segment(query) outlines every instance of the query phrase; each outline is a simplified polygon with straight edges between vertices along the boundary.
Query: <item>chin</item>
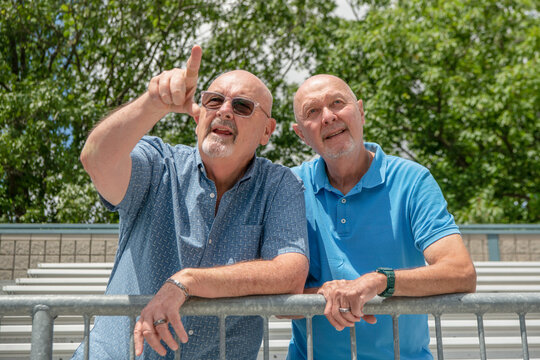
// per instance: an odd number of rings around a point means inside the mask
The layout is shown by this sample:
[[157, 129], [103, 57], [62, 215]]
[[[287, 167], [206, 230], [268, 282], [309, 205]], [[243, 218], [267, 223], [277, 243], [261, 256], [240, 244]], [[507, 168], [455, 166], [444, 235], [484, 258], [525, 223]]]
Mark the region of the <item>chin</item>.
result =
[[223, 158], [231, 156], [233, 152], [233, 148], [232, 144], [224, 144], [220, 142], [214, 141], [208, 139], [204, 139], [202, 146], [202, 152], [206, 155], [211, 158]]

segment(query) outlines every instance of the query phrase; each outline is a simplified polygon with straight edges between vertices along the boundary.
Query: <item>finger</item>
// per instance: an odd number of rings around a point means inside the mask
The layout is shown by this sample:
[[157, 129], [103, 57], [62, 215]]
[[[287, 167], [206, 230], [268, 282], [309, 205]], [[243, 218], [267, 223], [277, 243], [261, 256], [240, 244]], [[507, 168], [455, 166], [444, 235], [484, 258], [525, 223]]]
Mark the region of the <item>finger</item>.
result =
[[324, 313], [328, 320], [331, 324], [333, 326], [339, 331], [343, 330], [344, 327], [343, 327], [336, 321], [333, 310], [334, 306], [334, 301], [333, 303], [332, 298], [319, 291], [318, 293], [324, 295], [326, 299], [326, 304]]
[[188, 336], [181, 321], [181, 318], [178, 311], [176, 311], [168, 314], [168, 316], [169, 320], [175, 331], [177, 336], [182, 343], [186, 343], [188, 340]]
[[169, 348], [175, 351], [178, 349], [178, 345], [176, 341], [174, 339], [171, 333], [167, 324], [166, 322], [155, 327], [156, 331], [163, 341], [167, 344]]
[[368, 323], [371, 324], [375, 324], [377, 321], [376, 317], [373, 315], [365, 315], [361, 318], [364, 320]]
[[144, 338], [142, 334], [142, 322], [140, 318], [137, 322], [134, 327], [134, 338], [135, 352], [136, 356], [140, 356], [142, 354], [144, 343]]
[[159, 92], [159, 76], [156, 76], [152, 78], [148, 86], [148, 92], [151, 98], [154, 99], [160, 99]]
[[159, 335], [156, 333], [152, 322], [147, 322], [149, 321], [144, 320], [142, 326], [142, 334], [147, 342], [156, 352], [162, 356], [166, 356], [166, 350], [161, 343]]
[[172, 98], [172, 102], [176, 105], [181, 105], [185, 102], [186, 96], [185, 72], [186, 71], [178, 69], [172, 73], [170, 80], [170, 90]]
[[172, 97], [170, 89], [170, 81], [171, 73], [169, 72], [165, 72], [160, 76], [159, 83], [159, 95], [161, 99], [162, 102], [168, 105], [172, 104]]
[[200, 46], [196, 45], [191, 49], [191, 55], [188, 60], [186, 66], [186, 75], [185, 79], [186, 83], [186, 87], [188, 91], [196, 87], [198, 76], [200, 66], [202, 57], [202, 50]]

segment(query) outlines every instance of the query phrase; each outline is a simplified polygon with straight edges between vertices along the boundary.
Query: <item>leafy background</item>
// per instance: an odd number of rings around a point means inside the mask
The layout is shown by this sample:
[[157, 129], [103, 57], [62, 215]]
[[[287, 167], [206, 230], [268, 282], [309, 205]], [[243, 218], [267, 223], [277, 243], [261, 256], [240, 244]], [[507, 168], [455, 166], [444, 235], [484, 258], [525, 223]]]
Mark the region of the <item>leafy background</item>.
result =
[[[407, 157], [429, 168], [445, 193], [450, 209], [459, 223], [499, 223], [540, 222], [540, 8], [537, 0], [454, 0], [440, 1], [412, 0], [401, 2], [347, 0], [351, 15], [346, 18], [335, 16], [335, 2], [325, 0], [269, 1], [242, 0], [228, 1], [108, 0], [65, 1], [43, 0], [37, 2], [0, 0], [0, 222], [61, 222], [72, 223], [117, 222], [116, 214], [106, 212], [78, 159], [86, 137], [96, 123], [111, 110], [143, 93], [151, 77], [169, 68], [183, 66], [193, 44], [199, 43], [204, 51], [198, 89], [203, 91], [220, 72], [240, 68], [254, 72], [266, 82], [275, 96], [273, 114], [279, 125], [270, 145], [259, 150], [262, 155], [289, 166], [314, 156], [289, 129], [293, 118], [291, 100], [302, 74], [331, 73], [346, 79], [366, 108], [365, 140], [379, 142], [387, 153]], [[170, 114], [151, 131], [171, 143], [195, 144], [194, 122], [185, 115]]]

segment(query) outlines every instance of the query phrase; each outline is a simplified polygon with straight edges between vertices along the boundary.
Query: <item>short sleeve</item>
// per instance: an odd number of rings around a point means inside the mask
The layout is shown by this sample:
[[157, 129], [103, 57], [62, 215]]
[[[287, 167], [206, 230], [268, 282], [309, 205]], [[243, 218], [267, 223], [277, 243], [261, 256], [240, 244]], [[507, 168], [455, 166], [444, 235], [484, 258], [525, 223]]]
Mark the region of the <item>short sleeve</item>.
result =
[[118, 211], [122, 217], [128, 215], [138, 212], [149, 192], [154, 178], [161, 178], [162, 167], [160, 165], [163, 155], [163, 148], [165, 145], [159, 138], [151, 137], [143, 137], [137, 144], [130, 154], [132, 162], [131, 173], [129, 184], [123, 199], [118, 205], [114, 206], [108, 202], [100, 195], [101, 200], [108, 210], [113, 211]]
[[279, 255], [292, 252], [304, 254], [309, 258], [308, 254], [307, 239], [307, 225], [302, 181], [288, 169], [286, 169], [273, 198], [267, 214], [264, 226], [263, 244], [261, 250], [261, 257], [264, 259], [271, 259]]
[[430, 245], [436, 241], [446, 236], [453, 234], [460, 234], [459, 229], [455, 222], [453, 216], [447, 211], [447, 203], [438, 184], [428, 170], [424, 168], [413, 187], [409, 198], [408, 209], [408, 214], [410, 218], [411, 228], [415, 241], [415, 245], [419, 251], [423, 251]]

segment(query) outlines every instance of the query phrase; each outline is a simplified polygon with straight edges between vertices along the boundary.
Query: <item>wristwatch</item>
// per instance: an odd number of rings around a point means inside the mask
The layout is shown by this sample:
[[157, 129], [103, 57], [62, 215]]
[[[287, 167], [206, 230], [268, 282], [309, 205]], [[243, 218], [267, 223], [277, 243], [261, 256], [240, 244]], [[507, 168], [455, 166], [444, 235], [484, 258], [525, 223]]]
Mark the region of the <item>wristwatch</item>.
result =
[[395, 275], [394, 270], [390, 268], [381, 267], [376, 270], [376, 272], [383, 274], [387, 277], [387, 286], [385, 290], [379, 294], [378, 295], [382, 297], [391, 297], [393, 294], [395, 290]]

